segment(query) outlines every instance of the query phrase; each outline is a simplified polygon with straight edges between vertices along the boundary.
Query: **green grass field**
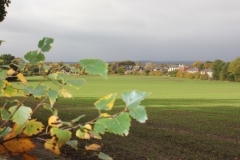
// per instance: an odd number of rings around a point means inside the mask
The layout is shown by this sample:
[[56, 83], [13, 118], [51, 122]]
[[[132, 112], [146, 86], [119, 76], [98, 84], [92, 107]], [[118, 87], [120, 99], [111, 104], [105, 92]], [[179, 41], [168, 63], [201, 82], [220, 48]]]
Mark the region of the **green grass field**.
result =
[[[167, 77], [125, 76], [109, 76], [107, 80], [97, 76], [81, 76], [88, 82], [80, 90], [76, 90], [69, 87], [67, 88], [73, 93], [74, 99], [66, 99], [60, 98], [55, 106], [59, 111], [60, 117], [65, 118], [62, 120], [69, 120], [79, 115], [86, 114], [86, 121], [94, 118], [99, 114], [94, 108], [93, 103], [102, 97], [110, 93], [118, 93], [118, 98], [116, 102], [115, 110], [118, 111], [124, 104], [121, 100], [121, 93], [125, 91], [135, 90], [151, 92], [150, 96], [141, 103], [146, 106], [148, 116], [148, 120], [144, 125], [134, 121], [133, 120], [129, 136], [125, 137], [118, 136], [111, 134], [105, 134], [103, 137], [103, 151], [118, 160], [149, 159], [153, 160], [164, 159], [212, 159], [221, 160], [240, 158], [240, 83], [193, 80]], [[46, 111], [42, 109], [40, 113], [35, 115], [40, 119], [50, 114]], [[37, 83], [38, 77], [28, 77], [29, 83]], [[48, 80], [44, 84], [54, 87]], [[27, 104], [31, 106], [34, 102], [32, 101]]]

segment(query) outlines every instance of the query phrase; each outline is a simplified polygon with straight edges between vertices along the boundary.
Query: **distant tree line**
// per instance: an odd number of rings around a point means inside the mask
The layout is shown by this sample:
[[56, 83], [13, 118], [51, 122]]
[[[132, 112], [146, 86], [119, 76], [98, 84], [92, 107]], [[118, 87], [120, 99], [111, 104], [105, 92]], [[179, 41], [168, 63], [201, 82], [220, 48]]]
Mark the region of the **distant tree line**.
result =
[[[233, 81], [240, 82], [240, 57], [237, 57], [236, 59], [230, 62], [225, 62], [221, 60], [218, 59], [212, 62], [208, 61], [207, 61], [204, 63], [200, 62], [202, 61], [197, 61], [193, 63], [191, 67], [199, 69], [199, 71], [203, 70], [204, 69], [211, 69], [212, 71], [212, 75], [211, 79], [214, 80], [229, 81]], [[184, 71], [175, 70], [168, 73], [168, 74], [173, 77], [180, 77], [184, 78], [197, 79], [208, 80], [209, 78], [210, 77], [206, 74], [200, 74], [200, 72], [191, 73]]]
[[[108, 69], [109, 74], [115, 74], [122, 75], [129, 74], [134, 75], [157, 76], [161, 76], [165, 75], [173, 77], [208, 80], [208, 79], [226, 81], [231, 81], [240, 82], [240, 57], [237, 57], [236, 59], [230, 62], [225, 62], [218, 59], [214, 61], [208, 61], [204, 62], [198, 61], [194, 62], [189, 68], [196, 68], [200, 71], [192, 73], [185, 70], [174, 70], [169, 72], [165, 70], [157, 70], [153, 69], [157, 65], [150, 63], [146, 63], [144, 67], [140, 62], [135, 63], [134, 61], [129, 60], [125, 61], [113, 62], [109, 64]], [[5, 67], [7, 66], [14, 69], [16, 71], [18, 70], [17, 65], [19, 58], [15, 58], [15, 56], [8, 54], [2, 54], [0, 57], [0, 66]], [[26, 64], [24, 70], [20, 71], [26, 76], [37, 75], [41, 75], [45, 74], [44, 69], [40, 66], [36, 65]], [[56, 63], [48, 62], [44, 62], [44, 63], [57, 71], [63, 71], [66, 73], [70, 72], [70, 69], [62, 62], [54, 62]], [[211, 69], [212, 73], [212, 78], [206, 73], [202, 73], [200, 72], [205, 69]], [[78, 63], [69, 65], [76, 68], [82, 68]], [[157, 66], [163, 67], [167, 67], [167, 65], [159, 64]], [[126, 72], [130, 70], [132, 72]]]

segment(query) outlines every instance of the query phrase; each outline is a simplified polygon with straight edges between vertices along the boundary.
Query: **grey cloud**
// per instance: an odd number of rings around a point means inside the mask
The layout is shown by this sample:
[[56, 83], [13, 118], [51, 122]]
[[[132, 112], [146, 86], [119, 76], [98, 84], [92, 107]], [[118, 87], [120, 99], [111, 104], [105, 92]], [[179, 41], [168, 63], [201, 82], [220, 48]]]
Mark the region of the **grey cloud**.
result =
[[239, 47], [238, 43], [240, 39], [240, 11], [239, 9], [240, 1], [236, 0], [227, 1], [211, 0], [205, 1], [175, 0], [171, 1], [163, 0], [164, 1], [154, 0], [149, 1], [143, 0], [123, 0], [119, 1], [115, 0], [83, 0], [79, 1], [73, 0], [65, 1], [53, 0], [49, 1], [45, 0], [38, 1], [26, 0], [20, 0], [18, 1], [13, 1], [9, 9], [9, 13], [5, 21], [0, 24], [1, 38], [7, 41], [0, 49], [0, 53], [9, 53], [21, 56], [30, 50], [37, 49], [37, 44], [38, 40], [45, 36], [52, 37], [55, 39], [52, 51], [46, 55], [49, 61], [74, 61], [81, 58], [100, 58], [107, 61], [116, 60], [178, 60], [210, 60], [221, 59], [226, 61], [230, 61], [236, 58], [239, 54]]

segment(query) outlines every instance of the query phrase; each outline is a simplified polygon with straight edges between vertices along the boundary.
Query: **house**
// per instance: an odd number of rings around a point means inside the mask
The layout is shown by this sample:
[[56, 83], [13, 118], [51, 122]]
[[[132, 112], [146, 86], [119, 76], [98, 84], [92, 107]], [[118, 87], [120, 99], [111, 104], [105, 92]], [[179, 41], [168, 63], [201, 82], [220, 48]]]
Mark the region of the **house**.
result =
[[182, 65], [184, 64], [180, 65], [179, 66], [178, 70], [181, 71], [186, 71], [186, 70], [190, 69], [190, 67], [186, 65]]
[[166, 68], [160, 67], [157, 67], [153, 68], [153, 71], [159, 71], [164, 73], [168, 71]]
[[184, 71], [188, 69], [188, 67], [183, 64], [178, 64], [180, 65], [172, 65], [168, 68], [168, 72], [176, 70]]
[[120, 66], [125, 68], [125, 70], [132, 70], [133, 66], [131, 65], [122, 65]]
[[198, 68], [194, 68], [192, 69], [188, 69], [187, 71], [188, 73], [192, 73], [199, 72], [199, 69]]
[[178, 70], [179, 66], [180, 65], [172, 65], [168, 68], [168, 72], [176, 70]]
[[133, 70], [136, 71], [144, 70], [144, 67], [142, 66], [133, 66]]
[[206, 74], [210, 77], [208, 78], [212, 78], [212, 74], [213, 74], [212, 70], [209, 68], [210, 69], [205, 69], [200, 72], [201, 75]]

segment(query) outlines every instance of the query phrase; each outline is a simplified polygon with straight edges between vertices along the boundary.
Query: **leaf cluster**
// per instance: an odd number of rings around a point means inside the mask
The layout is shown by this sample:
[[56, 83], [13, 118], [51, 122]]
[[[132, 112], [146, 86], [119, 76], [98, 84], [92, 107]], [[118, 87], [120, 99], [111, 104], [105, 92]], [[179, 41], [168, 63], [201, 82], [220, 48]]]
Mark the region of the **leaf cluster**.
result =
[[[0, 127], [0, 155], [23, 155], [23, 159], [33, 159], [37, 158], [27, 153], [38, 146], [32, 140], [33, 138], [44, 141], [44, 145], [45, 149], [49, 150], [53, 153], [58, 155], [62, 154], [60, 150], [64, 145], [68, 145], [77, 150], [79, 142], [83, 143], [92, 139], [96, 139], [101, 140], [104, 133], [109, 132], [118, 135], [127, 136], [129, 133], [132, 118], [141, 123], [144, 123], [147, 119], [147, 114], [145, 108], [141, 103], [149, 94], [149, 93], [137, 91], [130, 91], [122, 93], [122, 98], [125, 103], [125, 105], [120, 112], [112, 114], [111, 110], [113, 109], [117, 94], [115, 93], [109, 94], [101, 98], [94, 103], [95, 108], [99, 115], [90, 121], [83, 121], [84, 114], [74, 118], [70, 121], [65, 121], [59, 117], [57, 108], [55, 106], [59, 97], [68, 98], [74, 98], [66, 86], [69, 86], [79, 90], [86, 82], [84, 79], [80, 78], [82, 72], [95, 75], [99, 75], [107, 79], [107, 71], [108, 65], [100, 59], [85, 59], [78, 62], [82, 69], [64, 65], [70, 69], [70, 72], [79, 73], [73, 79], [69, 79], [67, 75], [59, 71], [59, 68], [52, 68], [44, 63], [45, 57], [44, 53], [50, 51], [54, 39], [45, 37], [38, 44], [38, 50], [30, 51], [23, 56], [28, 62], [22, 60], [15, 64], [20, 69], [24, 68], [27, 63], [34, 65], [39, 65], [44, 69], [45, 73], [37, 85], [33, 86], [29, 84], [23, 74], [17, 72], [11, 68], [3, 69], [0, 72], [0, 94], [2, 99], [5, 99], [5, 103], [0, 109], [1, 124]], [[95, 143], [93, 144], [86, 143], [84, 150], [97, 152], [100, 159], [112, 159], [111, 157], [101, 152], [101, 145]], [[40, 107], [47, 110], [51, 113], [50, 117], [45, 118], [49, 120], [47, 124], [31, 118], [35, 114], [36, 114]], [[14, 74], [16, 74], [21, 83], [21, 87], [17, 88], [5, 79]], [[38, 100], [37, 106], [27, 106], [23, 104], [31, 97]], [[17, 94], [21, 94], [24, 98], [21, 100], [10, 100], [5, 97], [12, 97]], [[50, 80], [57, 87], [53, 89], [44, 84], [44, 80]], [[10, 121], [13, 125], [9, 125]]]

